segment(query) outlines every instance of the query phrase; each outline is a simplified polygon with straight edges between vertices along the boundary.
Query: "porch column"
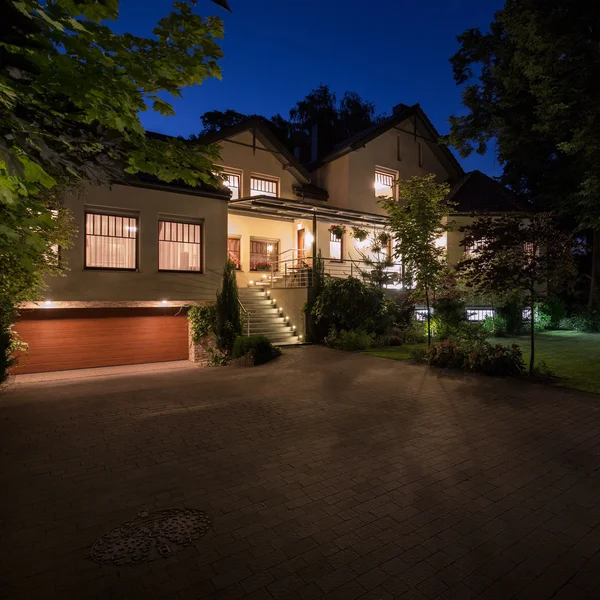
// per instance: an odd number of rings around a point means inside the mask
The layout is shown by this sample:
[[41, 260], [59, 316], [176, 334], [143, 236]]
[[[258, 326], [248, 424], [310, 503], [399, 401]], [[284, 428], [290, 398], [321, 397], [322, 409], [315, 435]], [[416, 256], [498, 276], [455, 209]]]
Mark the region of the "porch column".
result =
[[312, 233], [313, 237], [312, 244], [312, 250], [313, 264], [317, 254], [317, 215], [313, 213], [312, 222], [312, 227], [313, 231]]

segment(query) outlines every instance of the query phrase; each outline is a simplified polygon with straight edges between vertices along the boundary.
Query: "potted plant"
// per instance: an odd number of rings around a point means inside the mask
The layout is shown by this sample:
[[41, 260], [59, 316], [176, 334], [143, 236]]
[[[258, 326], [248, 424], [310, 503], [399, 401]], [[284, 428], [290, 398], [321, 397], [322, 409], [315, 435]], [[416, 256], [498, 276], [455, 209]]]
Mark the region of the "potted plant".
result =
[[367, 239], [368, 235], [368, 231], [365, 229], [358, 227], [354, 227], [353, 225], [352, 230], [352, 237], [358, 241], [363, 242]]
[[388, 233], [384, 231], [385, 232], [381, 232], [377, 237], [377, 240], [382, 247], [385, 247], [391, 240], [391, 235]]
[[341, 239], [346, 232], [346, 227], [343, 225], [338, 224], [336, 225], [332, 225], [329, 229], [330, 233], [332, 233], [336, 238]]

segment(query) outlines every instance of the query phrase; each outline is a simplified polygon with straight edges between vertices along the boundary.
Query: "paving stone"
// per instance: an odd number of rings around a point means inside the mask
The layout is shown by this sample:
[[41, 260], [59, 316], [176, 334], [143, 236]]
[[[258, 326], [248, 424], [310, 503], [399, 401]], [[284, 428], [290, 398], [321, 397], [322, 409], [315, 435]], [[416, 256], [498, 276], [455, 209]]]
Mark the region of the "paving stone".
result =
[[[600, 413], [595, 396], [508, 380], [431, 371], [425, 367], [312, 347], [290, 349], [275, 363], [254, 369], [142, 369], [122, 375], [108, 369], [86, 378], [69, 374], [49, 382], [21, 378], [3, 390], [0, 406], [2, 536], [0, 540], [0, 596], [3, 600], [65, 598], [128, 600], [143, 592], [146, 599], [273, 600], [363, 599], [458, 600], [502, 598], [552, 600], [600, 598], [600, 485]], [[89, 547], [100, 535], [136, 517], [136, 513], [178, 507], [198, 508], [212, 515], [212, 528], [205, 536], [172, 557], [129, 567], [100, 566], [89, 559]]]

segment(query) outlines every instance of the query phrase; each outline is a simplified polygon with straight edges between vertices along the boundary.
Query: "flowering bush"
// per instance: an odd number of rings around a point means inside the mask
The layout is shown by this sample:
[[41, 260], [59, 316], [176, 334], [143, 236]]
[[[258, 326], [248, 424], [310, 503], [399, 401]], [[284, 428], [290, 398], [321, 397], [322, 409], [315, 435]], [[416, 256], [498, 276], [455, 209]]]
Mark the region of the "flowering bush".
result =
[[451, 340], [447, 340], [430, 348], [427, 361], [430, 366], [442, 368], [454, 368], [483, 373], [489, 375], [518, 375], [525, 369], [521, 351], [518, 345], [514, 344], [509, 347], [498, 344], [494, 345], [486, 342], [474, 345], [464, 344]]
[[336, 225], [332, 225], [329, 229], [329, 232], [333, 233], [336, 238], [341, 239], [346, 232], [346, 227], [343, 225], [338, 225], [340, 224]]
[[253, 269], [253, 270], [260, 271], [269, 271], [271, 268], [271, 264], [272, 263], [259, 261], [254, 264]]

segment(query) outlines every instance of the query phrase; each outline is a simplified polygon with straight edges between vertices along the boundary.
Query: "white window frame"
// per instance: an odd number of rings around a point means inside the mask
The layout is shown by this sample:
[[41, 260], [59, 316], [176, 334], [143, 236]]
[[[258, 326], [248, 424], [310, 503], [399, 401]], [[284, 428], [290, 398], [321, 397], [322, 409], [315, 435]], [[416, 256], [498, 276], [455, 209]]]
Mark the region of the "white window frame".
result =
[[376, 198], [378, 198], [385, 195], [385, 194], [378, 193], [378, 184], [385, 185], [381, 181], [389, 179], [392, 183], [388, 186], [391, 192], [390, 199], [396, 199], [396, 189], [397, 187], [395, 183], [398, 177], [398, 173], [384, 168], [379, 167], [375, 167], [374, 193]]
[[[233, 169], [224, 168], [220, 175], [227, 176], [228, 180], [224, 182], [225, 187], [229, 188], [232, 191], [230, 200], [236, 200], [242, 198], [242, 173], [232, 170]], [[229, 184], [229, 178], [236, 178], [238, 184], [237, 188], [234, 186], [229, 185]], [[235, 196], [233, 190], [237, 189], [237, 197]]]
[[[264, 176], [256, 174], [252, 174], [250, 178], [250, 197], [259, 196], [279, 197], [279, 191], [280, 183], [278, 179]], [[273, 191], [268, 188], [274, 188], [274, 191]], [[258, 186], [255, 190], [255, 187], [258, 183]], [[266, 189], [259, 189], [264, 188]]]
[[[343, 262], [344, 240], [344, 234], [340, 237], [335, 236], [334, 231], [329, 231], [330, 235], [329, 248], [329, 257], [331, 261]], [[339, 258], [333, 255], [338, 253], [333, 249], [336, 249], [339, 248]]]

